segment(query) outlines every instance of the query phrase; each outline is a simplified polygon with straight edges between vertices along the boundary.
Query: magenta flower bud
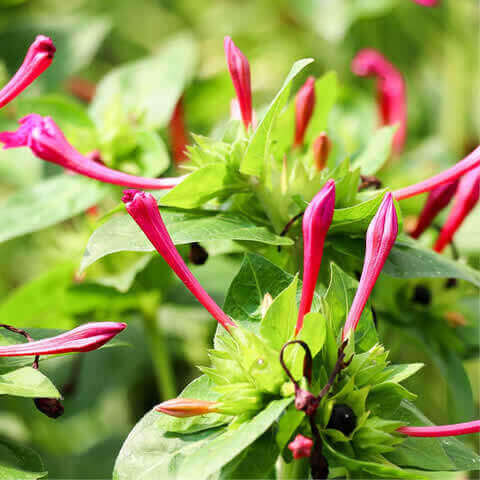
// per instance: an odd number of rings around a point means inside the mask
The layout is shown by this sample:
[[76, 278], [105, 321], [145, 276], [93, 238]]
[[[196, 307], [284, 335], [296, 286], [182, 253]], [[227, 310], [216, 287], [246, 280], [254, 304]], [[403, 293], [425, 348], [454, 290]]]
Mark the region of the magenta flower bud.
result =
[[294, 440], [288, 444], [288, 448], [292, 453], [295, 460], [303, 458], [307, 458], [310, 457], [313, 444], [313, 440], [298, 433]]
[[315, 104], [315, 78], [311, 75], [300, 89], [296, 96], [295, 103], [295, 131], [294, 148], [303, 145], [305, 134], [312, 116]]
[[24, 90], [51, 65], [56, 49], [51, 39], [40, 34], [29, 48], [22, 64], [16, 73], [0, 92], [0, 109], [16, 97]]
[[22, 344], [3, 346], [0, 347], [0, 357], [22, 356], [59, 354], [81, 352], [86, 352], [97, 349], [106, 343], [126, 328], [126, 323], [110, 322], [92, 322], [80, 326], [74, 329], [54, 337]]
[[387, 193], [384, 198], [375, 216], [372, 220], [367, 231], [366, 238], [366, 249], [363, 269], [358, 288], [349, 312], [342, 336], [342, 340], [348, 336], [350, 331], [354, 331], [356, 328], [369, 296], [387, 258], [395, 242], [398, 231], [398, 221], [393, 198], [391, 193]]
[[298, 317], [295, 332], [295, 336], [299, 333], [303, 325], [304, 316], [310, 311], [313, 299], [316, 284], [321, 264], [325, 239], [333, 217], [335, 202], [335, 182], [330, 179], [317, 194], [310, 203], [305, 211], [303, 219], [304, 255], [304, 269], [302, 293]]
[[454, 203], [446, 221], [434, 246], [435, 251], [440, 252], [452, 241], [453, 237], [465, 219], [478, 202], [480, 195], [480, 167], [469, 172], [462, 177], [459, 183], [455, 194]]
[[430, 178], [416, 184], [394, 191], [393, 195], [396, 200], [402, 200], [430, 191], [439, 186], [453, 181], [458, 179], [471, 170], [479, 166], [480, 166], [480, 146], [479, 146], [465, 158], [452, 167]]
[[208, 294], [199, 283], [187, 266], [175, 247], [161, 216], [155, 198], [149, 193], [133, 190], [125, 190], [122, 200], [125, 203], [127, 211], [139, 226], [156, 249], [180, 279], [196, 298], [223, 327], [228, 331], [230, 327], [237, 325], [223, 311]]
[[454, 195], [457, 188], [458, 182], [457, 180], [437, 187], [430, 192], [418, 219], [415, 229], [411, 232], [411, 236], [416, 239], [430, 226], [432, 222], [441, 210], [442, 210], [447, 206]]
[[224, 47], [229, 71], [236, 92], [242, 119], [246, 130], [252, 123], [252, 104], [251, 83], [249, 62], [242, 52], [238, 49], [230, 37], [226, 36], [224, 39]]
[[455, 436], [476, 433], [480, 433], [480, 419], [475, 421], [439, 426], [434, 426], [402, 427], [397, 430], [399, 432], [406, 435], [416, 437], [432, 437]]
[[321, 132], [320, 134], [313, 143], [313, 152], [314, 164], [317, 171], [322, 171], [326, 166], [329, 155], [332, 147], [332, 143], [328, 136], [325, 132]]
[[437, 5], [438, 1], [439, 0], [412, 0], [416, 3], [423, 6], [432, 7]]
[[156, 407], [155, 410], [171, 416], [182, 418], [195, 416], [218, 412], [217, 407], [217, 402], [183, 398], [176, 398], [163, 402]]
[[79, 174], [107, 183], [138, 188], [155, 189], [165, 189], [172, 188], [182, 181], [183, 177], [154, 179], [143, 177], [139, 177], [114, 170], [79, 153], [67, 140], [60, 129], [50, 117], [45, 117], [35, 114], [31, 114], [22, 118], [19, 122], [20, 126], [15, 132], [0, 132], [0, 142], [4, 144], [4, 149], [27, 146], [39, 158], [59, 165]]
[[403, 149], [406, 137], [407, 117], [406, 87], [402, 74], [380, 53], [373, 49], [363, 49], [355, 57], [352, 63], [352, 72], [359, 76], [373, 76], [377, 77], [377, 98], [380, 121], [381, 125], [390, 125], [399, 124], [393, 142], [393, 149], [395, 153], [400, 153]]

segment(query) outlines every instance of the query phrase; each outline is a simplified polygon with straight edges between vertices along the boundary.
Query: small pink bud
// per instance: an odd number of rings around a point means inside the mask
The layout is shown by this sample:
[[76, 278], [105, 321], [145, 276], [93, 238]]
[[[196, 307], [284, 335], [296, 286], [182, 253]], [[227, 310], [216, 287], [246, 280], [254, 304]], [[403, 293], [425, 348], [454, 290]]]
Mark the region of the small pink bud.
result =
[[437, 187], [430, 192], [418, 219], [415, 229], [411, 233], [412, 238], [419, 238], [422, 233], [430, 226], [432, 222], [441, 210], [442, 210], [447, 206], [454, 195], [457, 188], [458, 182], [457, 180]]
[[480, 166], [480, 146], [479, 146], [465, 158], [452, 167], [428, 179], [401, 189], [394, 191], [393, 195], [396, 200], [403, 200], [425, 192], [430, 191], [439, 186], [453, 181], [458, 179], [471, 170], [479, 166]]
[[232, 326], [237, 326], [223, 311], [206, 292], [193, 275], [176, 249], [160, 214], [155, 198], [149, 193], [133, 190], [125, 190], [122, 200], [125, 203], [127, 211], [139, 226], [156, 249], [185, 285], [197, 299], [223, 327], [227, 330]]
[[423, 6], [432, 7], [437, 5], [438, 4], [438, 0], [412, 0], [416, 3]]
[[231, 38], [227, 36], [224, 39], [224, 47], [229, 71], [236, 92], [242, 119], [245, 127], [247, 130], [252, 123], [252, 103], [251, 84], [249, 63], [244, 55], [235, 45]]
[[332, 147], [332, 143], [328, 136], [325, 132], [322, 132], [316, 139], [313, 144], [313, 152], [314, 164], [317, 171], [322, 171], [326, 166], [328, 158]]
[[458, 187], [455, 194], [454, 203], [446, 221], [434, 246], [435, 251], [440, 252], [452, 241], [453, 237], [465, 219], [477, 203], [480, 197], [480, 167], [469, 172], [463, 176], [459, 182]]
[[406, 435], [416, 437], [438, 437], [462, 435], [480, 432], [480, 420], [475, 421], [439, 426], [426, 426], [412, 427], [408, 426], [399, 428], [397, 431]]
[[301, 459], [302, 458], [306, 458], [310, 457], [313, 444], [313, 440], [298, 433], [293, 441], [289, 443], [288, 448], [292, 453], [295, 460]]
[[72, 330], [50, 338], [16, 345], [0, 346], [0, 357], [21, 356], [57, 354], [80, 352], [86, 352], [97, 349], [106, 343], [126, 328], [126, 323], [110, 322], [92, 322], [80, 326]]
[[181, 418], [201, 415], [218, 412], [216, 402], [182, 398], [176, 398], [163, 402], [156, 407], [155, 410], [168, 415]]
[[315, 104], [315, 78], [311, 75], [300, 89], [296, 96], [295, 103], [295, 132], [294, 147], [299, 147], [303, 145], [305, 134], [312, 116]]
[[351, 307], [343, 330], [342, 341], [346, 338], [351, 330], [354, 331], [356, 328], [369, 296], [391, 250], [395, 242], [398, 231], [398, 221], [393, 198], [391, 193], [387, 193], [384, 198], [375, 216], [372, 220], [367, 231], [366, 238], [366, 249], [363, 269], [358, 288]]
[[304, 316], [310, 311], [316, 284], [321, 264], [325, 239], [333, 217], [335, 202], [335, 182], [330, 179], [317, 194], [310, 203], [305, 211], [303, 219], [304, 255], [304, 271], [302, 293], [298, 317], [295, 332], [295, 336], [299, 333], [303, 325]]
[[381, 125], [391, 125], [398, 124], [393, 143], [393, 148], [396, 153], [400, 153], [403, 149], [406, 137], [407, 115], [406, 87], [402, 74], [380, 53], [373, 49], [363, 49], [355, 57], [352, 63], [352, 72], [359, 76], [373, 76], [377, 77], [377, 88], [379, 116], [381, 120]]
[[173, 112], [169, 125], [171, 148], [175, 164], [178, 165], [187, 160], [187, 155], [188, 135], [185, 124], [183, 99], [183, 95], [178, 101]]
[[79, 153], [67, 140], [60, 129], [50, 117], [45, 117], [35, 114], [30, 114], [19, 121], [20, 126], [15, 132], [0, 132], [0, 142], [4, 144], [4, 149], [28, 146], [35, 155], [42, 159], [59, 165], [79, 174], [107, 183], [124, 186], [152, 189], [165, 189], [172, 188], [182, 181], [183, 177], [155, 179], [135, 176], [111, 169], [102, 164]]
[[25, 58], [19, 69], [16, 73], [0, 92], [0, 108], [6, 105], [17, 96], [25, 89], [51, 65], [56, 49], [51, 39], [42, 35], [38, 35], [28, 50]]

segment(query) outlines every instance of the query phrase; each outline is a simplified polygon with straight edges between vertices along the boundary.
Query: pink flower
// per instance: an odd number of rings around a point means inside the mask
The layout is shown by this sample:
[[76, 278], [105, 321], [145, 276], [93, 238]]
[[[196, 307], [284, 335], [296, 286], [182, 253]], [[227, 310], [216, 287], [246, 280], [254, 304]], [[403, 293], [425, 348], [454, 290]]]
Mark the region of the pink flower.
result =
[[439, 0], [412, 0], [416, 3], [423, 6], [432, 7], [437, 5], [438, 1]]
[[249, 62], [244, 55], [235, 45], [230, 37], [226, 36], [224, 39], [224, 47], [230, 74], [236, 92], [242, 119], [247, 130], [252, 123], [252, 100]]
[[418, 219], [416, 227], [410, 235], [414, 238], [419, 238], [422, 233], [430, 226], [432, 222], [441, 210], [442, 210], [447, 206], [454, 195], [457, 188], [458, 182], [456, 179], [455, 181], [438, 186], [430, 192]]
[[310, 457], [313, 444], [313, 440], [298, 433], [293, 441], [289, 443], [288, 448], [293, 454], [295, 460], [303, 458], [307, 458]]
[[461, 435], [480, 432], [480, 419], [475, 421], [448, 425], [436, 426], [402, 427], [398, 429], [399, 432], [409, 436], [418, 437], [437, 437]]
[[316, 284], [321, 264], [325, 239], [333, 217], [335, 202], [335, 181], [329, 180], [313, 199], [305, 211], [303, 219], [304, 255], [304, 271], [302, 293], [298, 317], [295, 332], [295, 336], [299, 333], [303, 325], [304, 315], [310, 311]]
[[45, 117], [35, 114], [31, 114], [26, 116], [19, 121], [20, 127], [14, 132], [0, 132], [0, 142], [4, 143], [4, 149], [28, 146], [37, 157], [56, 164], [82, 175], [107, 183], [125, 186], [152, 189], [163, 189], [172, 188], [182, 181], [183, 177], [155, 179], [135, 176], [111, 169], [81, 154], [70, 144], [54, 121], [49, 117]]
[[324, 169], [327, 163], [328, 157], [330, 153], [332, 147], [332, 143], [328, 136], [325, 132], [321, 132], [320, 134], [313, 143], [313, 154], [314, 164], [317, 171], [320, 171]]
[[190, 271], [175, 247], [159, 212], [155, 198], [149, 193], [133, 190], [125, 190], [124, 195], [122, 199], [126, 206], [127, 211], [139, 226], [156, 249], [172, 269], [197, 299], [222, 326], [227, 330], [232, 326], [237, 326], [221, 309], [207, 293], [202, 287]]
[[465, 158], [452, 167], [428, 179], [401, 189], [394, 191], [393, 195], [396, 200], [403, 200], [425, 192], [430, 191], [439, 186], [453, 181], [463, 176], [464, 174], [480, 165], [480, 146], [479, 146]]
[[470, 212], [478, 202], [480, 195], [480, 167], [469, 172], [462, 177], [458, 185], [455, 195], [454, 203], [446, 221], [434, 246], [434, 251], [441, 252], [451, 242], [454, 235]]
[[6, 105], [22, 92], [26, 88], [49, 67], [52, 62], [56, 49], [51, 39], [42, 35], [38, 35], [28, 50], [25, 59], [17, 72], [0, 92], [0, 108]]
[[355, 57], [352, 63], [352, 70], [356, 75], [363, 76], [373, 76], [377, 77], [377, 89], [379, 116], [381, 120], [381, 125], [391, 125], [398, 124], [398, 128], [395, 135], [393, 143], [393, 148], [396, 153], [400, 153], [403, 149], [406, 137], [407, 117], [406, 87], [402, 74], [380, 53], [373, 49], [363, 49]]
[[127, 327], [125, 323], [109, 322], [94, 322], [87, 323], [72, 330], [51, 338], [16, 345], [0, 346], [0, 357], [37, 355], [58, 354], [80, 352], [87, 352], [99, 348]]
[[294, 148], [303, 145], [305, 134], [312, 116], [315, 104], [315, 78], [311, 75], [300, 89], [296, 96], [295, 103], [295, 131]]
[[169, 124], [169, 128], [171, 147], [175, 164], [178, 165], [187, 160], [187, 155], [188, 135], [185, 124], [183, 100], [183, 95], [178, 101], [176, 105]]
[[171, 416], [182, 418], [201, 415], [210, 413], [214, 413], [218, 411], [216, 402], [182, 398], [177, 398], [163, 402], [156, 407], [155, 410]]
[[362, 273], [358, 288], [348, 315], [346, 323], [343, 330], [342, 340], [346, 338], [351, 330], [355, 331], [368, 298], [390, 252], [395, 242], [398, 231], [398, 221], [393, 198], [391, 193], [387, 193], [384, 198], [375, 216], [372, 220], [367, 231], [366, 240], [366, 248], [364, 264]]

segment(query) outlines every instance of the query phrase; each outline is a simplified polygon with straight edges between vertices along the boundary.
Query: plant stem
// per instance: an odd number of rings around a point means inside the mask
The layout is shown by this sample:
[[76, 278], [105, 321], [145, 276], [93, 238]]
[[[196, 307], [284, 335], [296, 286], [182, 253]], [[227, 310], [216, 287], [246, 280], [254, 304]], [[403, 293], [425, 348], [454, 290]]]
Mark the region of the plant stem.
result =
[[163, 332], [157, 321], [156, 314], [156, 310], [148, 309], [143, 309], [144, 326], [149, 344], [157, 385], [160, 395], [164, 398], [174, 398], [176, 395], [176, 391], [174, 379], [172, 375], [172, 367], [167, 343]]
[[281, 457], [277, 464], [278, 470], [278, 474], [277, 478], [280, 480], [304, 480], [309, 478], [309, 474], [310, 468], [309, 464], [308, 459], [304, 459], [294, 460], [290, 463], [286, 463]]

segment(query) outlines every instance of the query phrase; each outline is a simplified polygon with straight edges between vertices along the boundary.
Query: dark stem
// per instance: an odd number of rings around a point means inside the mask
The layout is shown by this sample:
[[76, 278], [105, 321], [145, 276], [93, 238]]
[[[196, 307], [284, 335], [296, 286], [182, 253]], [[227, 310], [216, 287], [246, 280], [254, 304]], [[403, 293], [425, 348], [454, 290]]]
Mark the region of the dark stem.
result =
[[[28, 342], [31, 342], [35, 340], [24, 330], [5, 324], [0, 324], [0, 327], [21, 335], [25, 338], [26, 338]], [[32, 365], [33, 368], [38, 369], [39, 365], [39, 355], [36, 355], [34, 361]]]
[[300, 340], [293, 340], [284, 344], [281, 350], [280, 355], [280, 362], [285, 372], [290, 379], [294, 385], [296, 390], [300, 388], [297, 381], [293, 377], [291, 373], [287, 367], [284, 360], [284, 351], [289, 345], [296, 344], [300, 345], [304, 349], [305, 353], [303, 368], [303, 375], [307, 380], [310, 385], [312, 377], [312, 365], [313, 361], [311, 352], [307, 344]]
[[353, 356], [346, 362], [344, 362], [345, 355], [344, 351], [348, 343], [348, 338], [342, 344], [338, 350], [338, 358], [333, 370], [326, 385], [322, 389], [318, 396], [319, 399], [323, 398], [328, 392], [333, 385], [335, 380], [339, 373], [351, 363]]
[[315, 423], [314, 416], [310, 416], [309, 419], [310, 426], [314, 443], [310, 459], [311, 475], [313, 480], [327, 480], [329, 472], [329, 468], [328, 463], [322, 452], [322, 440], [317, 426]]
[[358, 188], [358, 191], [361, 191], [372, 186], [377, 190], [381, 188], [382, 184], [382, 182], [376, 177], [372, 175], [361, 175], [360, 177], [362, 182]]
[[77, 355], [73, 360], [70, 375], [67, 382], [66, 382], [61, 390], [63, 395], [66, 396], [72, 395], [76, 391], [78, 384], [79, 377], [81, 369], [83, 362], [83, 355]]
[[[305, 214], [302, 212], [293, 217], [285, 226], [282, 231], [281, 230], [280, 236], [285, 236], [288, 232], [294, 223]], [[278, 251], [281, 251], [281, 246], [278, 246]]]

